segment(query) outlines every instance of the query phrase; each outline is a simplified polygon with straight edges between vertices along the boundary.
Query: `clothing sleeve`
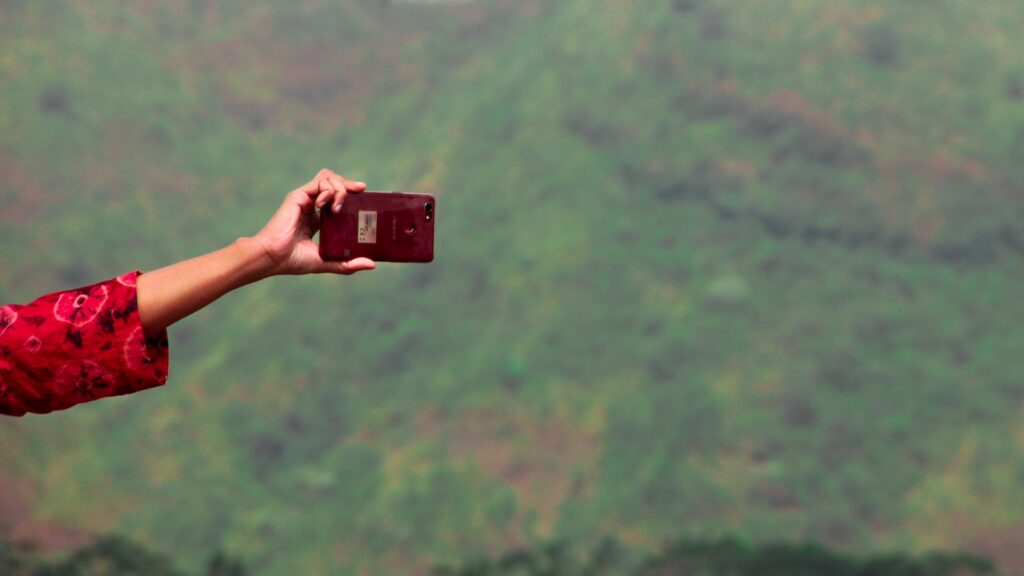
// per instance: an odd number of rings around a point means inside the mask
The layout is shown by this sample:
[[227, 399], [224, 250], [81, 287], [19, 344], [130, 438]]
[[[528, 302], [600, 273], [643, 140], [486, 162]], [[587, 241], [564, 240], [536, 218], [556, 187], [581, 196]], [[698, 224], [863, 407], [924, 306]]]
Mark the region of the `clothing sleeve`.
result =
[[152, 339], [145, 338], [138, 312], [136, 278], [143, 273], [136, 270], [114, 278], [77, 289], [47, 294], [26, 305], [0, 305], [0, 414], [22, 416], [26, 413], [47, 413], [104, 397], [126, 394], [162, 385], [167, 381], [169, 364], [169, 346], [166, 329]]

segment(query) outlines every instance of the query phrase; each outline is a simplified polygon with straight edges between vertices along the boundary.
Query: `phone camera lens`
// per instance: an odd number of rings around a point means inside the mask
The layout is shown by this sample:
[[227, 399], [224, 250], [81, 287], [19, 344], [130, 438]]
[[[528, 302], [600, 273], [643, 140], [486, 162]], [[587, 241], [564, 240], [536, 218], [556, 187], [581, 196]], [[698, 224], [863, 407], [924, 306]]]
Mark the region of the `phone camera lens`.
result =
[[424, 207], [426, 216], [426, 219], [429, 220], [432, 218], [433, 210], [433, 204], [429, 202], [427, 203], [426, 203]]

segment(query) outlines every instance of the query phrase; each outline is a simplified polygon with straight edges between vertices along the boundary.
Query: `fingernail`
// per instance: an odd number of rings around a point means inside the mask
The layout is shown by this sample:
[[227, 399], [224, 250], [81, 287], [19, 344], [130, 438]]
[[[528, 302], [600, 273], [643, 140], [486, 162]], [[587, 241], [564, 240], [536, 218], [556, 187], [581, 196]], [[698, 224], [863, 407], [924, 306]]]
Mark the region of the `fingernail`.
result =
[[336, 213], [340, 212], [341, 206], [340, 204], [334, 204], [333, 207], [333, 211]]
[[356, 182], [357, 185], [365, 187], [366, 185], [366, 183], [361, 181], [357, 181], [359, 182]]

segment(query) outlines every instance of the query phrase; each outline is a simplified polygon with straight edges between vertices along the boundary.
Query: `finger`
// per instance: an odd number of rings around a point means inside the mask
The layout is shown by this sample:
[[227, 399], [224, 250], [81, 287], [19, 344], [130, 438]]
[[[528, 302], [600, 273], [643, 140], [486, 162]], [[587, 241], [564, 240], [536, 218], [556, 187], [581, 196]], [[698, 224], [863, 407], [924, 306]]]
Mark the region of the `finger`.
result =
[[357, 193], [365, 191], [366, 187], [366, 183], [361, 181], [355, 181], [343, 178], [344, 183], [347, 191]]
[[[341, 179], [347, 192], [358, 193], [365, 191], [366, 187], [365, 182], [357, 181], [352, 181], [341, 177]], [[340, 198], [336, 198], [333, 207], [334, 212], [340, 212], [344, 199], [344, 197]]]
[[341, 177], [335, 174], [328, 179], [334, 187], [336, 191], [333, 198], [333, 206], [332, 208], [334, 212], [338, 212], [345, 200], [347, 190], [348, 186], [346, 181]]
[[328, 177], [320, 181], [319, 188], [319, 192], [317, 196], [315, 204], [317, 208], [321, 208], [329, 202], [330, 202], [332, 197], [337, 193], [336, 187]]
[[364, 257], [361, 257], [350, 260], [340, 262], [336, 261], [325, 261], [321, 270], [323, 272], [346, 275], [350, 275], [363, 270], [371, 270], [376, 268], [376, 264], [373, 260]]
[[321, 179], [318, 173], [318, 176], [289, 193], [284, 202], [285, 205], [296, 205], [304, 212], [313, 208], [317, 198], [322, 190]]
[[[365, 182], [348, 180], [328, 169], [321, 169], [314, 178], [302, 186], [293, 191], [295, 201], [299, 203], [305, 208], [309, 206], [305, 198], [312, 200], [312, 204], [320, 208], [330, 202], [334, 211], [338, 212], [343, 204], [345, 192], [353, 192], [357, 193], [365, 191], [366, 187]], [[325, 199], [325, 191], [329, 192]]]
[[313, 179], [312, 179], [292, 192], [298, 193], [301, 192], [314, 197], [322, 190], [321, 186], [321, 182], [332, 175], [334, 175], [333, 171], [326, 169], [321, 169]]
[[331, 198], [334, 194], [334, 192], [329, 190], [323, 190], [318, 196], [316, 200], [315, 204], [318, 208], [322, 208], [331, 201]]

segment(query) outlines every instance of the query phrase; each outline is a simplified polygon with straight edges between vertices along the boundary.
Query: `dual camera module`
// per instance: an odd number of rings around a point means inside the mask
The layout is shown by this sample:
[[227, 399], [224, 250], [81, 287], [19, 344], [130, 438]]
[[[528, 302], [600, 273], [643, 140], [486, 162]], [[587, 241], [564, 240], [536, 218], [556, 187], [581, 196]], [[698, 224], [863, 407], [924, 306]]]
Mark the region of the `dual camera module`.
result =
[[[424, 204], [424, 219], [427, 221], [431, 221], [433, 218], [433, 210], [434, 208], [432, 202], [428, 202]], [[403, 228], [403, 232], [407, 235], [413, 235], [416, 231], [416, 226], [414, 222], [407, 222]]]

